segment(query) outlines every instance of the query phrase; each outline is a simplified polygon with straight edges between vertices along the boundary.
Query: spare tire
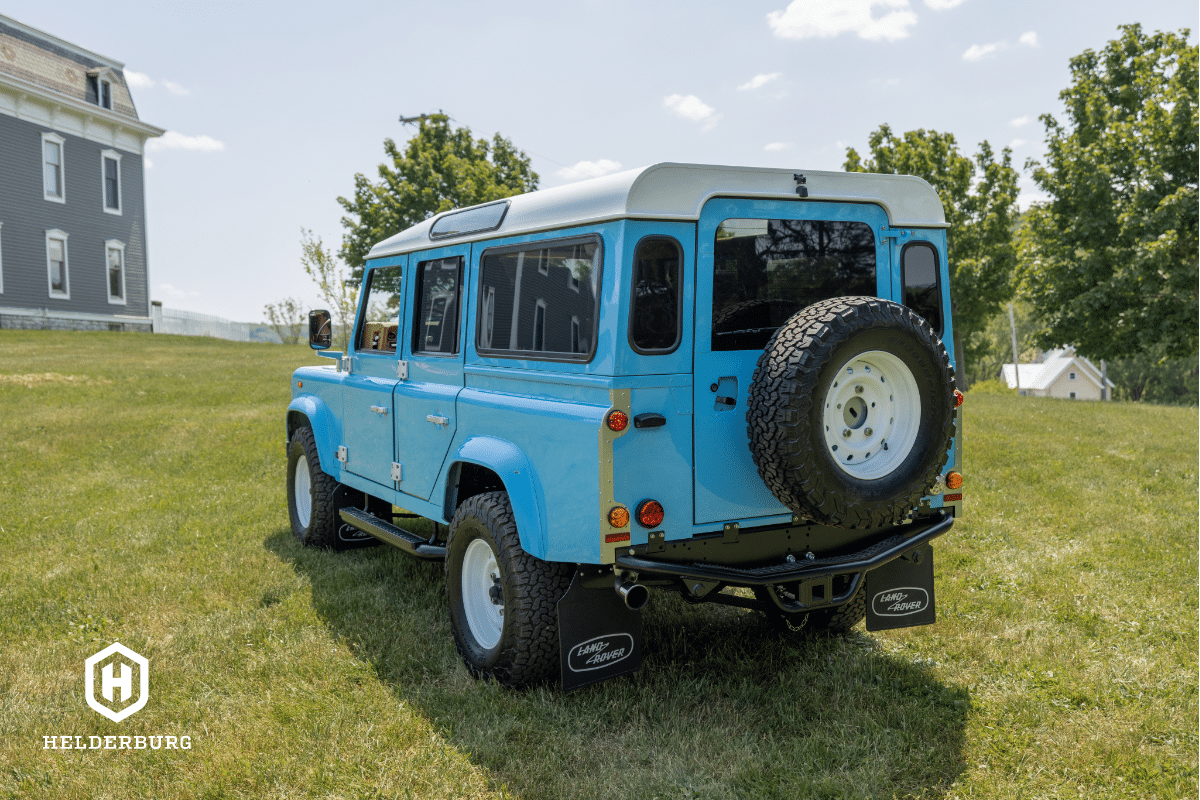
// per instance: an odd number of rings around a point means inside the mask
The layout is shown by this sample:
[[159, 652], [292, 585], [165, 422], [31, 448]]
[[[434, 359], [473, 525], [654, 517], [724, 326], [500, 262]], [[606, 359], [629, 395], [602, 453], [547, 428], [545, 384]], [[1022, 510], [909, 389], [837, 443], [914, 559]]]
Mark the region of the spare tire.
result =
[[819, 302], [797, 313], [775, 333], [759, 358], [748, 395], [747, 416], [749, 443], [759, 474], [777, 499], [793, 512], [816, 522], [850, 528], [873, 528], [902, 522], [931, 488], [946, 463], [954, 429], [954, 375], [947, 351], [928, 323], [909, 308], [877, 297], [842, 297]]

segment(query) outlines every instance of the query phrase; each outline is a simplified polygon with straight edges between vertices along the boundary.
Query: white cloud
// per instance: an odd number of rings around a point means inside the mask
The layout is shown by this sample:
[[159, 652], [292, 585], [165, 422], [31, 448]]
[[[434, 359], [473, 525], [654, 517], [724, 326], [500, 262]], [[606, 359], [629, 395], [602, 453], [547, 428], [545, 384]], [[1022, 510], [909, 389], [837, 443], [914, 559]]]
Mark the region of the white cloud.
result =
[[171, 81], [164, 80], [162, 85], [166, 88], [173, 94], [178, 95], [187, 95], [191, 93], [188, 90], [179, 84]]
[[189, 292], [178, 288], [169, 283], [161, 283], [156, 288], [156, 293], [163, 296], [171, 300], [183, 300], [189, 298], [201, 297], [199, 292], [193, 290]]
[[126, 69], [124, 72], [126, 82], [131, 88], [138, 89], [149, 89], [155, 87], [155, 81], [146, 74]]
[[1015, 150], [1023, 146], [1027, 143], [1026, 140], [1020, 139], [1019, 138], [1011, 141], [1009, 147]]
[[782, 151], [791, 148], [793, 143], [787, 142], [773, 142], [764, 146], [764, 151], [773, 152]]
[[928, 7], [934, 10], [945, 10], [953, 8], [961, 4], [965, 0], [924, 0], [924, 4]]
[[1016, 127], [1021, 127], [1030, 123], [1033, 118], [1029, 115], [1025, 115], [1011, 120], [1009, 125]]
[[1020, 44], [1032, 47], [1037, 47], [1039, 43], [1037, 33], [1034, 31], [1029, 31], [1022, 34], [1019, 38], [1019, 42]]
[[[828, 38], [845, 33], [853, 33], [869, 41], [887, 40], [892, 41], [908, 36], [908, 28], [916, 23], [917, 17], [906, 0], [794, 0], [782, 11], [768, 12], [767, 20], [775, 35], [785, 39]], [[881, 16], [875, 17], [875, 6], [881, 7]]]
[[782, 77], [782, 73], [777, 72], [768, 74], [760, 74], [755, 76], [748, 82], [737, 87], [739, 91], [758, 89], [770, 82]]
[[570, 167], [564, 167], [556, 172], [559, 177], [569, 180], [578, 180], [599, 177], [620, 171], [623, 167], [619, 162], [607, 159], [600, 159], [595, 161], [581, 161]]
[[723, 115], [716, 113], [715, 109], [706, 104], [694, 95], [683, 96], [677, 93], [664, 98], [664, 107], [671, 111], [678, 116], [693, 122], [702, 123], [705, 129], [711, 128]]
[[205, 135], [195, 136], [184, 135], [176, 131], [167, 131], [163, 136], [149, 140], [146, 144], [146, 149], [151, 151], [172, 150], [189, 150], [205, 152], [224, 151], [225, 143]]
[[986, 57], [994, 54], [999, 51], [1007, 48], [1007, 44], [1003, 42], [998, 42], [982, 45], [972, 45], [968, 50], [964, 52], [962, 58], [965, 60], [974, 62], [979, 61]]
[[143, 160], [144, 167], [147, 169], [152, 169], [154, 165], [152, 161], [149, 157], [145, 156], [144, 155]]

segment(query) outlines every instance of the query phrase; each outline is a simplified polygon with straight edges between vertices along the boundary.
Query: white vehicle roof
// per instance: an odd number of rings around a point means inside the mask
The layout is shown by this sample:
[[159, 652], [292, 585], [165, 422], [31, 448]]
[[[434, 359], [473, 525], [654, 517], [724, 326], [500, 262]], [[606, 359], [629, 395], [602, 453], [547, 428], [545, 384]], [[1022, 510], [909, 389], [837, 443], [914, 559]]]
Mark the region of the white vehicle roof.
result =
[[[375, 245], [367, 257], [372, 258], [401, 254], [440, 245], [583, 225], [618, 219], [697, 220], [706, 201], [717, 196], [755, 198], [796, 199], [796, 170], [669, 163], [662, 163], [512, 197], [501, 225], [494, 230], [431, 239], [428, 233], [437, 220], [464, 209], [457, 209], [432, 217]], [[947, 228], [941, 201], [933, 188], [920, 177], [886, 174], [816, 171], [804, 171], [809, 201], [870, 202], [883, 207], [892, 227]]]

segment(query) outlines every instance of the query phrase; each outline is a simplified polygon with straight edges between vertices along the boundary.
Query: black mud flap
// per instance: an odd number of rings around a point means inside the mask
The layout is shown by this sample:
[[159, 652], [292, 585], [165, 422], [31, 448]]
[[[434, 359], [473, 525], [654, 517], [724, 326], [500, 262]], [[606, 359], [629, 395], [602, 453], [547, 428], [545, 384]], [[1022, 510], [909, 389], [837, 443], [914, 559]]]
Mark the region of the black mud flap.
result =
[[558, 602], [562, 687], [569, 691], [635, 671], [640, 666], [642, 646], [641, 635], [641, 613], [628, 608], [614, 589], [614, 576], [610, 568], [600, 571], [594, 568], [580, 568], [576, 574], [568, 591]]
[[925, 545], [866, 574], [867, 605], [866, 630], [873, 631], [931, 624], [935, 622], [935, 610], [933, 548], [929, 545]]

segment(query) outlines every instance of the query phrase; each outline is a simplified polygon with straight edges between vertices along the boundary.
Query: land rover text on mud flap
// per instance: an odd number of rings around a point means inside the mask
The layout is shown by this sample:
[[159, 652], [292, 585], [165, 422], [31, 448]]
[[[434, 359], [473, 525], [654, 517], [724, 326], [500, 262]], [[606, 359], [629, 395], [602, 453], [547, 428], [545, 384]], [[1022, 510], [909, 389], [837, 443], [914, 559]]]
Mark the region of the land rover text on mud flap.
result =
[[[651, 587], [679, 591], [688, 601], [720, 603], [760, 611], [782, 629], [848, 630], [865, 618], [868, 631], [934, 622], [933, 539], [947, 531], [963, 508], [954, 375], [944, 213], [936, 192], [919, 177], [794, 171], [664, 163], [438, 215], [374, 246], [366, 263], [358, 316], [347, 353], [327, 354], [336, 364], [296, 370], [287, 418], [289, 512], [294, 533], [303, 544], [340, 549], [383, 540], [419, 558], [444, 561], [452, 631], [470, 673], [518, 686], [558, 677], [568, 690], [637, 669], [642, 647], [640, 612]], [[330, 347], [329, 314], [310, 315], [312, 347]], [[432, 534], [413, 533], [412, 516], [428, 518]]]

